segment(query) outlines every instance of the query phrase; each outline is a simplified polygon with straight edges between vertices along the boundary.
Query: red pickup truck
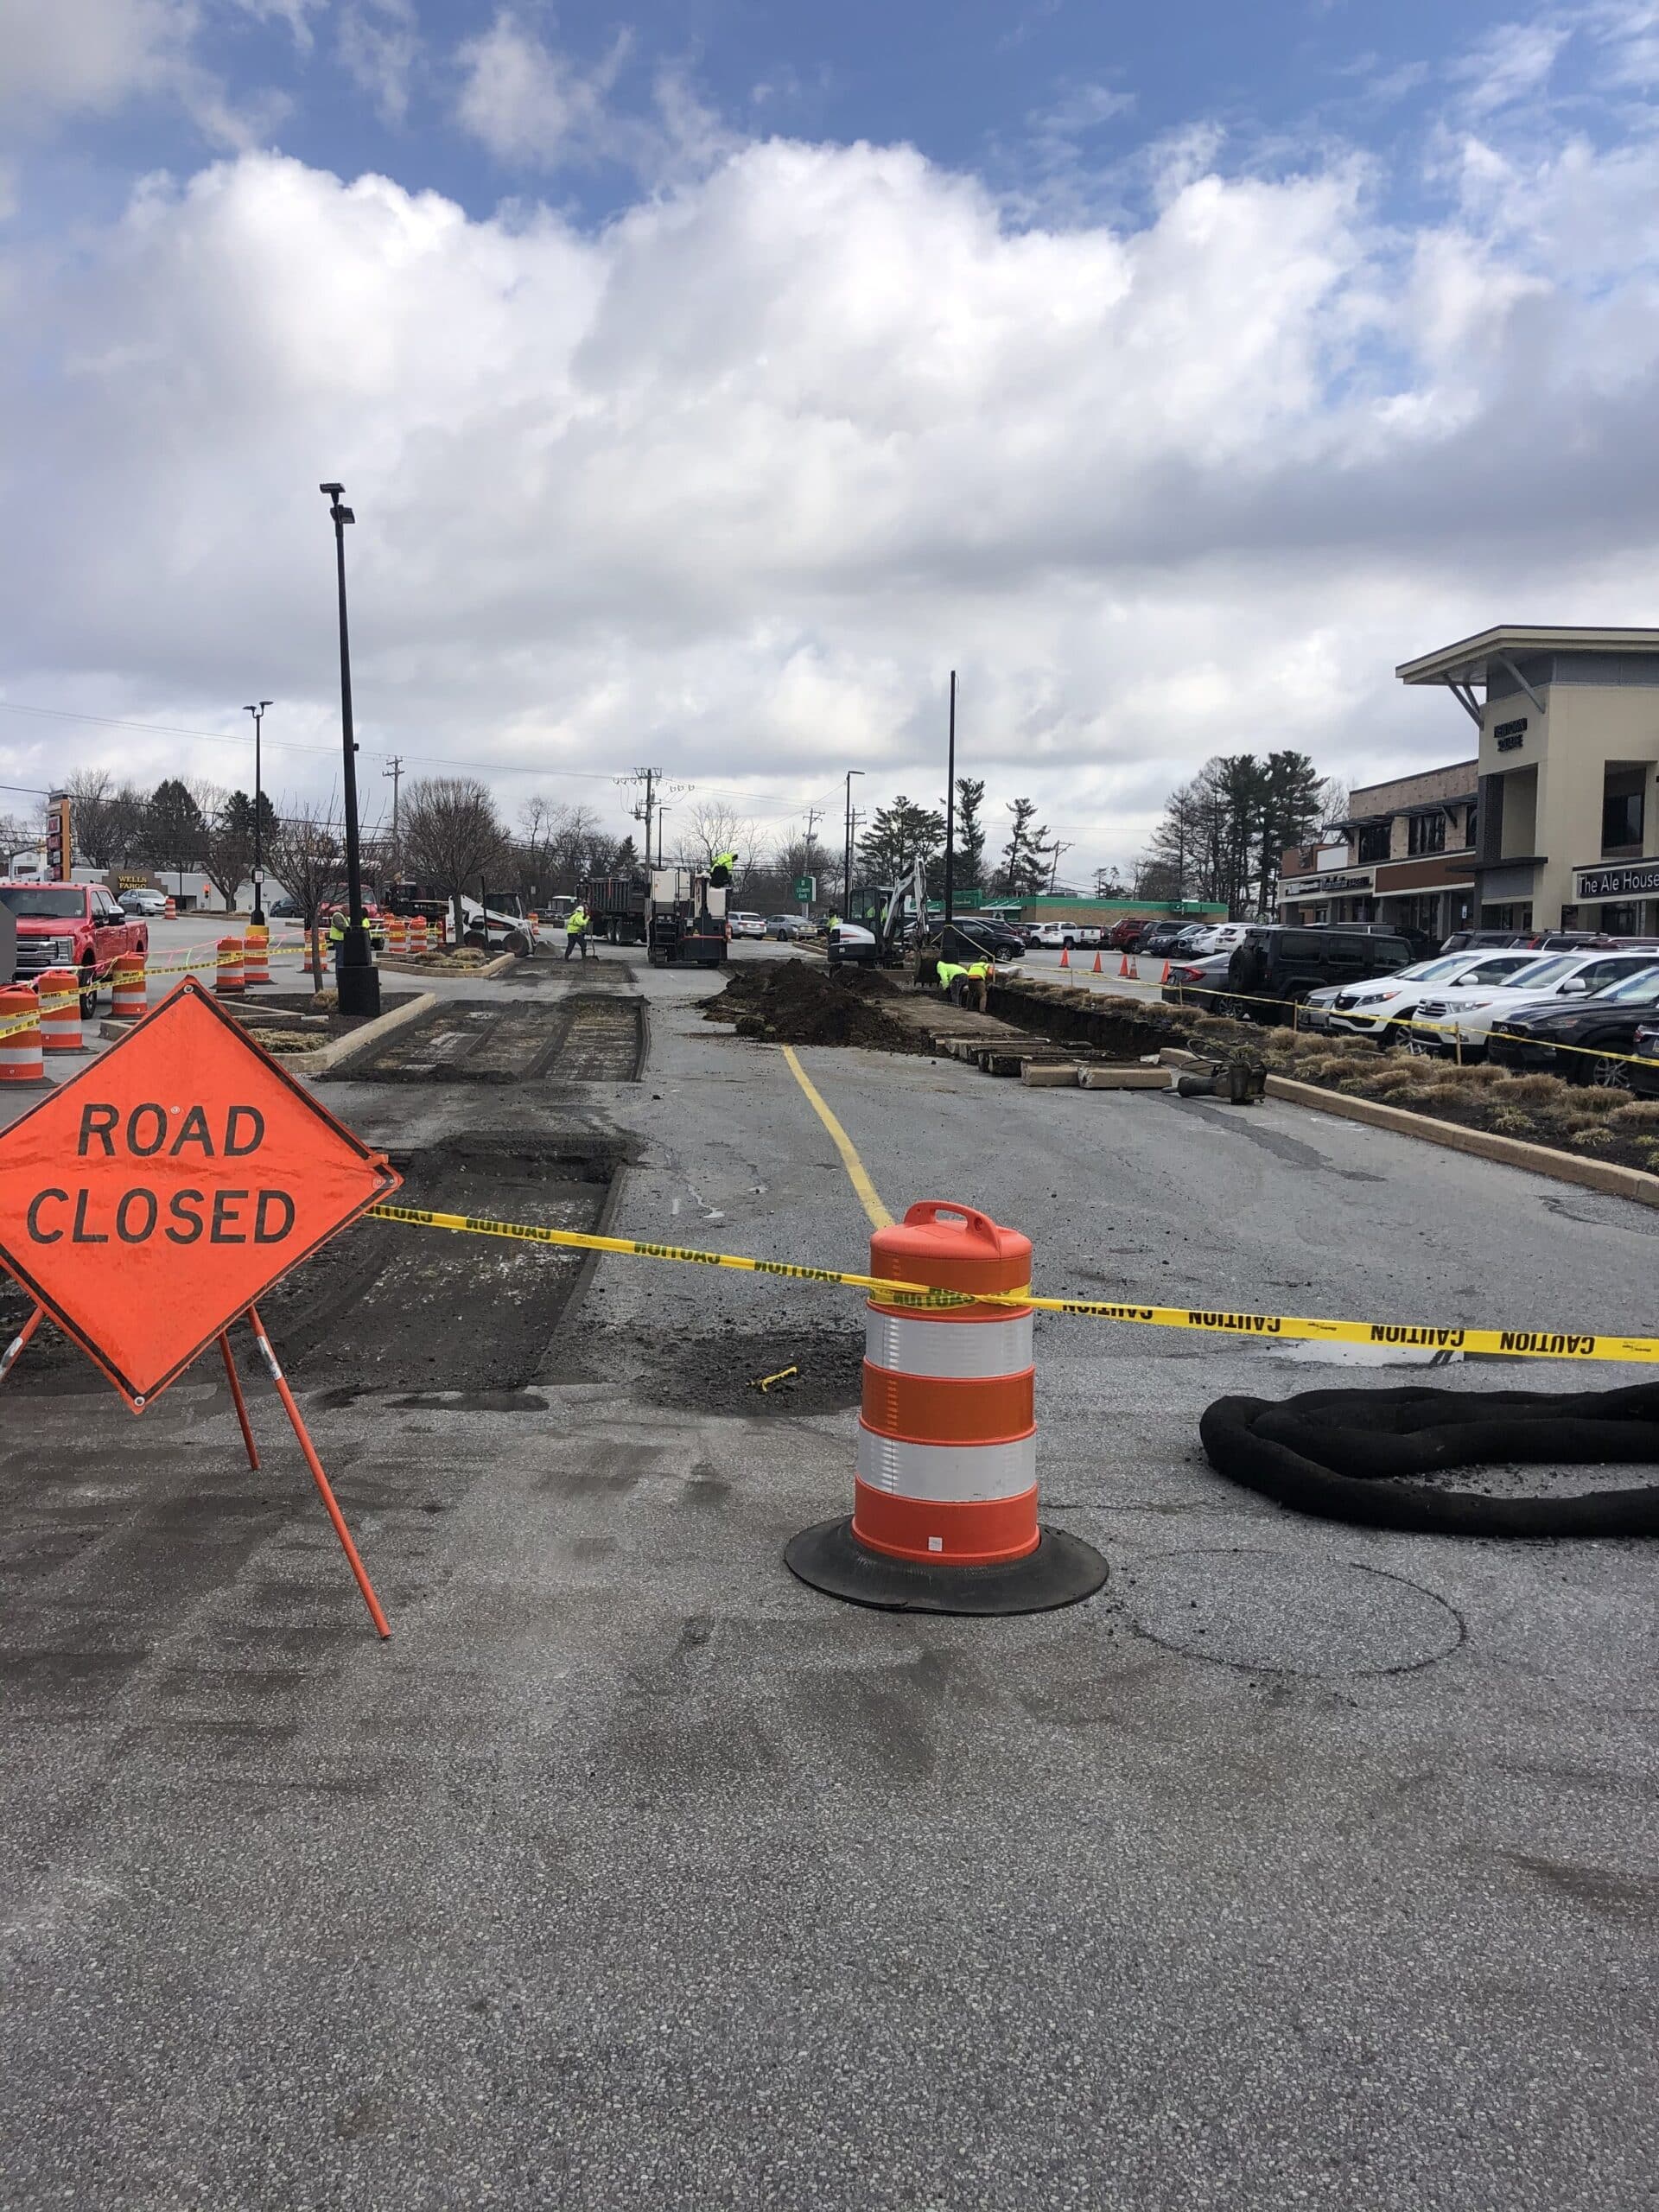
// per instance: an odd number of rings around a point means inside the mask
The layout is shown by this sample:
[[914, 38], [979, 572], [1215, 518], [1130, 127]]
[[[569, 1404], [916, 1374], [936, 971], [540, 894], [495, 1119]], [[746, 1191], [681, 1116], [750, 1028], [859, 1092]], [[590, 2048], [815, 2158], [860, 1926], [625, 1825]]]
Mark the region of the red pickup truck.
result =
[[0, 904], [10, 909], [16, 923], [16, 962], [11, 982], [33, 984], [48, 969], [73, 968], [80, 975], [82, 1016], [90, 1018], [96, 1011], [98, 986], [108, 981], [117, 955], [148, 952], [148, 925], [141, 920], [130, 919], [103, 884], [0, 880]]

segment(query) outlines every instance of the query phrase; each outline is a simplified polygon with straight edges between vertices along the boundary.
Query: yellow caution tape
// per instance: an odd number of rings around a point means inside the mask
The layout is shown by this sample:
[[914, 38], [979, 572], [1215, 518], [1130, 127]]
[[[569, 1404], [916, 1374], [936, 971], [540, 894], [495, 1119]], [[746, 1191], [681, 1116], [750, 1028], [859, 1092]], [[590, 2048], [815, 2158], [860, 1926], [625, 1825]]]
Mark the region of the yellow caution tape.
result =
[[916, 1284], [779, 1262], [382, 1203], [369, 1208], [365, 1217], [563, 1248], [715, 1267], [874, 1292], [887, 1304], [938, 1309], [975, 1305], [1029, 1308], [1065, 1315], [1267, 1340], [1302, 1340], [1529, 1357], [1642, 1363], [1659, 1362], [1659, 1338], [1535, 1330], [1500, 1330], [1376, 1323], [1046, 1297], [1022, 1289], [972, 1298]]

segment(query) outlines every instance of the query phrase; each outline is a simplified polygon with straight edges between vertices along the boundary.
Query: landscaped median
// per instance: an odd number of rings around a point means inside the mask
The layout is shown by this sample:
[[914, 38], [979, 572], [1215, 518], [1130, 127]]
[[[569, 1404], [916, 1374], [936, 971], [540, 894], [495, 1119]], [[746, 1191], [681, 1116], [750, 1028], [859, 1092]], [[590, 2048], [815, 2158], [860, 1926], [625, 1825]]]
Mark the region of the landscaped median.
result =
[[1323, 1091], [1389, 1108], [1392, 1127], [1413, 1116], [1627, 1169], [1659, 1173], [1659, 1101], [1638, 1100], [1622, 1091], [1570, 1084], [1555, 1076], [1511, 1072], [1485, 1064], [1467, 1067], [1382, 1050], [1364, 1040], [1338, 1039], [1237, 1021], [1180, 1007], [1000, 976], [989, 997], [993, 1013], [1057, 1042], [1117, 1046], [1126, 1058], [1173, 1045], [1216, 1058], [1246, 1049], [1287, 1085], [1279, 1095]]

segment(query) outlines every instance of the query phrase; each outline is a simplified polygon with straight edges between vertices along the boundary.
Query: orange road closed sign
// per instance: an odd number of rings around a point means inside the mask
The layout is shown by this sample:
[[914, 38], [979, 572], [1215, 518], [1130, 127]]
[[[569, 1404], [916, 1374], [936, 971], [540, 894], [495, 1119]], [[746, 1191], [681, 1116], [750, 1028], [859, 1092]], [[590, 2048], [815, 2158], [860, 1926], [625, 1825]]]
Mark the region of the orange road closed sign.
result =
[[371, 1151], [257, 1046], [192, 977], [105, 1053], [0, 1135], [0, 1261], [102, 1369], [135, 1411], [140, 1411], [278, 1279], [402, 1180], [383, 1155]]

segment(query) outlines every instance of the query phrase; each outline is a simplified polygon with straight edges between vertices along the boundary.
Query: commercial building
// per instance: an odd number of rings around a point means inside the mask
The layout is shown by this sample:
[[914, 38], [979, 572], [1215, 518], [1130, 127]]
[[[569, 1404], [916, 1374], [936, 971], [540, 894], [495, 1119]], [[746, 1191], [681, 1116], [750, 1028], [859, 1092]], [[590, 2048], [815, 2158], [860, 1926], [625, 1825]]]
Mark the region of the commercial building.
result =
[[1400, 665], [1395, 673], [1406, 684], [1444, 686], [1479, 729], [1476, 830], [1468, 863], [1474, 922], [1482, 927], [1599, 928], [1618, 936], [1659, 935], [1659, 630], [1499, 626]]
[[1287, 849], [1281, 856], [1278, 912], [1287, 923], [1377, 922], [1440, 939], [1470, 923], [1477, 820], [1477, 762], [1472, 760], [1352, 791], [1345, 817], [1332, 824], [1319, 847]]

